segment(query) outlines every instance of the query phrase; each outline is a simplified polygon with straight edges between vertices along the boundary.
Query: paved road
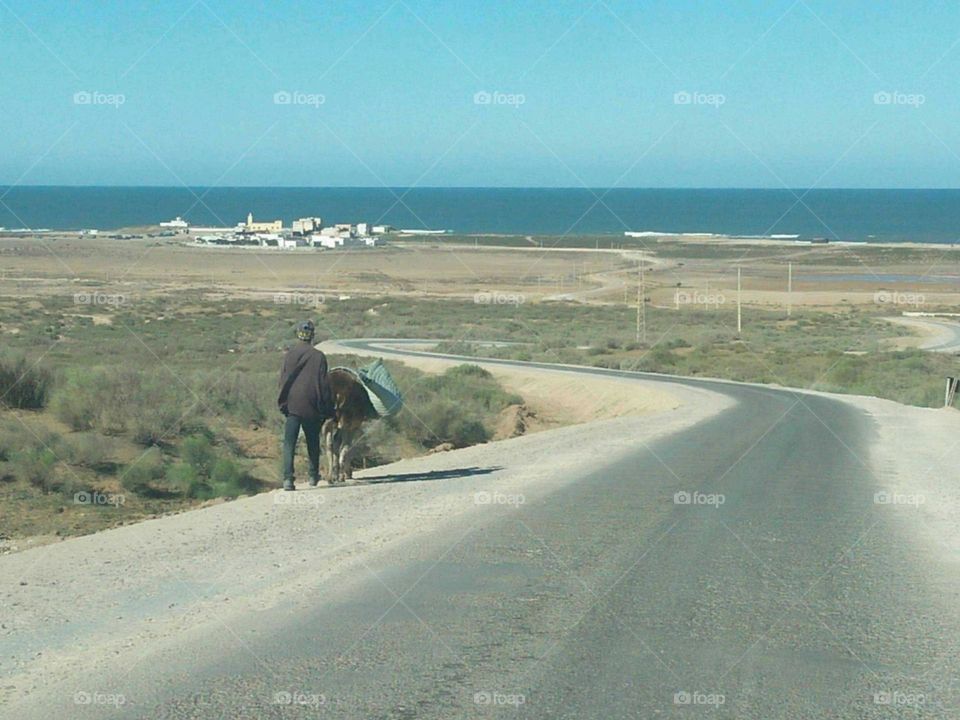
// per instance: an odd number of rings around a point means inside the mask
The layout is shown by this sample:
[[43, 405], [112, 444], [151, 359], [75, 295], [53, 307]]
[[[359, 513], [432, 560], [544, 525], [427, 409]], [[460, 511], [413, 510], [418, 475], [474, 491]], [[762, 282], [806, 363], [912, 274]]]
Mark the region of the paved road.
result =
[[936, 352], [951, 353], [960, 353], [960, 322], [941, 319], [910, 317], [889, 318], [894, 322], [913, 328], [927, 331], [931, 333], [930, 337], [923, 339], [918, 343], [917, 348]]
[[[708, 385], [738, 403], [705, 423], [633, 452], [627, 458], [563, 486], [540, 501], [483, 515], [476, 525], [439, 533], [384, 554], [373, 568], [378, 576], [359, 578], [340, 601], [325, 600], [307, 615], [263, 614], [232, 636], [180, 648], [176, 661], [136, 670], [128, 679], [130, 697], [152, 697], [153, 708], [91, 709], [89, 717], [184, 718], [596, 718], [600, 719], [676, 717], [783, 718], [953, 717], [958, 709], [951, 681], [960, 669], [956, 576], [934, 571], [902, 532], [902, 508], [874, 503], [877, 482], [865, 465], [872, 422], [859, 411], [837, 400], [730, 383]], [[291, 693], [293, 704], [277, 704], [277, 693]]]

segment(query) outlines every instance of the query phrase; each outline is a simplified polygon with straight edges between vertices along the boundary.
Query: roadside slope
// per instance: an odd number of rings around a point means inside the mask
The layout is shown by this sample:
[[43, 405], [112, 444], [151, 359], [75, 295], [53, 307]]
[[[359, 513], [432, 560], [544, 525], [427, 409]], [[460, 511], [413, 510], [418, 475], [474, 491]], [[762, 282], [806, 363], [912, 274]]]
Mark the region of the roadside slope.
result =
[[[346, 589], [382, 549], [452, 526], [501, 496], [534, 500], [651, 442], [694, 425], [734, 405], [731, 400], [711, 391], [670, 385], [670, 408], [644, 417], [624, 416], [401, 462], [358, 473], [359, 485], [299, 491], [294, 494], [270, 493], [119, 528], [0, 558], [0, 574], [11, 581], [0, 588], [0, 641], [4, 646], [0, 702], [24, 702], [23, 713], [47, 698], [71, 708], [72, 687], [82, 689], [99, 677], [105, 693], [127, 674], [128, 668], [164, 648], [176, 648], [188, 638], [221, 633], [240, 621], [291, 599], [313, 605], [317, 600], [309, 595], [332, 578], [343, 578], [327, 585]], [[661, 384], [639, 380], [615, 385], [623, 395], [662, 395]], [[50, 696], [50, 677], [64, 680], [60, 692]]]

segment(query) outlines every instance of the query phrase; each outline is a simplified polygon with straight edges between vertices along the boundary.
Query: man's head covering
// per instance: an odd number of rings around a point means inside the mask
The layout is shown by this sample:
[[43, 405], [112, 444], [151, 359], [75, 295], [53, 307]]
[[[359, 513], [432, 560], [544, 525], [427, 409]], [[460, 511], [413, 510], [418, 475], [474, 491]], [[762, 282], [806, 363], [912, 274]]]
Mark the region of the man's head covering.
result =
[[305, 341], [312, 341], [315, 335], [315, 326], [313, 322], [309, 320], [298, 323], [296, 330], [296, 334], [298, 339]]

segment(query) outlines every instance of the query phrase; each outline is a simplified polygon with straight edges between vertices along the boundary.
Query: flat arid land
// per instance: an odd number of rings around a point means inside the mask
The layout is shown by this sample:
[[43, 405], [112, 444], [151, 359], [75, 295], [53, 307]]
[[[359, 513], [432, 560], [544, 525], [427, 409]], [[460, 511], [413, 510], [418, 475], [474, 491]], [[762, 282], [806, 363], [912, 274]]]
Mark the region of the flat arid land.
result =
[[[888, 697], [923, 697], [921, 716], [947, 717], [959, 704], [950, 676], [960, 630], [950, 606], [960, 589], [960, 500], [955, 459], [960, 413], [944, 404], [944, 380], [958, 373], [952, 313], [960, 311], [960, 262], [951, 247], [872, 247], [667, 238], [406, 238], [361, 252], [193, 247], [174, 240], [125, 241], [64, 236], [0, 239], [0, 544], [0, 573], [11, 580], [0, 591], [0, 702], [18, 717], [288, 717], [297, 710], [347, 717], [484, 717], [497, 696], [529, 718], [586, 717], [602, 704], [616, 718], [641, 705], [676, 710], [677, 693], [714, 697], [718, 717], [765, 717], [786, 696], [790, 708], [774, 717], [890, 717]], [[312, 317], [332, 365], [357, 367], [382, 356], [406, 396], [399, 416], [368, 424], [354, 483], [278, 493], [279, 417], [274, 405], [279, 364], [296, 320]]]

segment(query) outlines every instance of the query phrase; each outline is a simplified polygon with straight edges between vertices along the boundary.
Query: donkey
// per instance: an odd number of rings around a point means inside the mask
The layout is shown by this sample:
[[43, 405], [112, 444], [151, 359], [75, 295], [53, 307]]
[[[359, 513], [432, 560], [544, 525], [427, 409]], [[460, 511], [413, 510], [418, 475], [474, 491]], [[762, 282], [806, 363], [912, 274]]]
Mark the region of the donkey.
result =
[[379, 417], [362, 383], [351, 372], [338, 368], [329, 371], [328, 377], [335, 407], [335, 416], [325, 421], [322, 426], [321, 431], [326, 459], [327, 480], [330, 484], [343, 483], [348, 479], [352, 479], [353, 474], [351, 456], [360, 437], [360, 430], [363, 423]]

